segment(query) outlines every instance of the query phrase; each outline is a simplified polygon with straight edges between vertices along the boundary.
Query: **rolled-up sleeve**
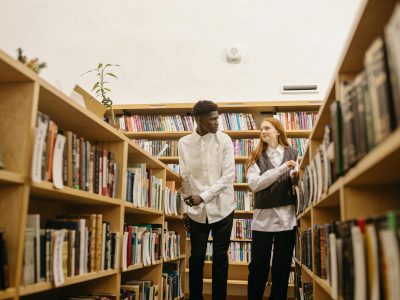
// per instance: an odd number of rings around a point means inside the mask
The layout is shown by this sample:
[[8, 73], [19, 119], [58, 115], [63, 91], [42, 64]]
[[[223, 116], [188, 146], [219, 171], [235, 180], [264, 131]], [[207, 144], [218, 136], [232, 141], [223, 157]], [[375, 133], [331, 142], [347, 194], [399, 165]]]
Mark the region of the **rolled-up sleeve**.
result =
[[253, 192], [256, 192], [266, 188], [274, 183], [280, 176], [289, 171], [289, 168], [284, 164], [276, 168], [268, 170], [262, 174], [260, 174], [260, 170], [257, 164], [255, 163], [247, 170], [247, 177], [249, 186]]

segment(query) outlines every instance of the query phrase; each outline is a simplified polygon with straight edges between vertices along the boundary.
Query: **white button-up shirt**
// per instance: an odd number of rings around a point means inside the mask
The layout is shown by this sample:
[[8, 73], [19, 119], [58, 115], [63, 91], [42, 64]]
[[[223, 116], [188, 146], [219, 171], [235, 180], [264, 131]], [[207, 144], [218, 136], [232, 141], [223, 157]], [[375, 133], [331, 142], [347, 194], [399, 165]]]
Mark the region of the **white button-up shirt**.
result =
[[[267, 209], [254, 209], [252, 225], [252, 230], [267, 232], [273, 232], [289, 230], [296, 226], [295, 205], [288, 205], [286, 206]], [[284, 148], [280, 145], [275, 149], [268, 147], [266, 153], [269, 159], [275, 168], [268, 170], [262, 174], [256, 162], [250, 167], [247, 173], [248, 182], [250, 187], [254, 193], [264, 189], [273, 184], [280, 176], [289, 171], [289, 169], [284, 162], [281, 166], [284, 154]]]
[[235, 166], [233, 145], [231, 139], [227, 134], [218, 131], [215, 134], [211, 133], [201, 136], [196, 132], [181, 138], [178, 143], [178, 151], [180, 168], [180, 172], [182, 179], [182, 195], [199, 195], [204, 201], [200, 205], [189, 207], [182, 201], [183, 212], [188, 214], [191, 219], [200, 223], [213, 223], [221, 220], [230, 214], [236, 207], [234, 196], [233, 184], [235, 175]]

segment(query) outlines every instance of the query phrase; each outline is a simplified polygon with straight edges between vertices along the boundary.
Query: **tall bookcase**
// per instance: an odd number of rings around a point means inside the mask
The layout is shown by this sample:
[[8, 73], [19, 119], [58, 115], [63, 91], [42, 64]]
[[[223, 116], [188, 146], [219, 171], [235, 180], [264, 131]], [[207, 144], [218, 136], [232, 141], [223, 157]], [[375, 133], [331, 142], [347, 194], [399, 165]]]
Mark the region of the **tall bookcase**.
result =
[[[217, 102], [220, 113], [247, 113], [252, 114], [257, 125], [259, 127], [263, 118], [270, 117], [276, 112], [317, 112], [320, 106], [321, 101], [268, 101], [264, 102], [246, 102], [242, 103], [238, 102]], [[114, 105], [113, 108], [116, 115], [152, 115], [156, 116], [191, 115], [193, 103], [176, 103], [174, 104], [142, 104]], [[236, 296], [236, 299], [245, 299], [247, 294], [247, 287], [248, 263], [238, 262], [230, 262], [228, 278], [228, 293], [231, 297]], [[125, 135], [132, 139], [161, 140], [180, 140], [178, 139], [192, 132], [189, 131], [148, 131], [136, 132], [126, 131]], [[258, 139], [260, 134], [260, 130], [242, 130], [238, 131], [224, 131], [233, 139]], [[204, 271], [204, 294], [211, 294], [211, 278], [212, 276], [211, 263], [206, 261]], [[305, 138], [309, 136], [312, 131], [302, 130], [287, 130], [287, 136], [290, 138]], [[234, 218], [247, 219], [252, 219], [252, 211], [236, 210]], [[160, 160], [167, 164], [178, 164], [179, 160], [177, 156], [171, 157], [160, 157]], [[234, 190], [248, 190], [248, 183], [234, 183]], [[184, 248], [186, 252], [186, 257], [190, 257], [190, 239], [187, 238]], [[248, 158], [247, 156], [235, 156], [235, 163], [245, 163]], [[251, 242], [251, 239], [233, 239], [230, 241]], [[293, 297], [293, 284], [289, 290], [289, 296]], [[186, 294], [188, 294], [188, 276], [186, 279]], [[188, 258], [186, 261], [186, 271], [188, 274]], [[266, 288], [266, 295], [269, 295], [269, 288]]]
[[[0, 50], [0, 148], [5, 168], [0, 170], [0, 226], [3, 230], [8, 258], [9, 286], [6, 290], [0, 290], [0, 299], [56, 299], [94, 292], [105, 292], [119, 295], [121, 279], [140, 279], [151, 280], [161, 288], [163, 260], [158, 261], [149, 266], [135, 265], [122, 272], [121, 263], [122, 239], [120, 239], [119, 267], [103, 271], [97, 271], [67, 278], [62, 286], [55, 288], [52, 282], [42, 282], [23, 287], [22, 279], [24, 254], [24, 237], [28, 214], [39, 213], [43, 222], [60, 214], [102, 214], [104, 220], [110, 222], [111, 231], [116, 232], [122, 237], [125, 222], [129, 224], [146, 223], [161, 224], [173, 217], [165, 215], [163, 210], [136, 207], [125, 201], [127, 165], [131, 163], [146, 163], [148, 169], [152, 169], [153, 176], [163, 179], [163, 189], [167, 180], [180, 182], [179, 175], [171, 171], [165, 164], [148, 154], [123, 134], [80, 106], [72, 100], [17, 61]], [[67, 187], [56, 190], [51, 182], [32, 183], [30, 175], [37, 111], [47, 114], [62, 130], [71, 131], [91, 142], [96, 143], [114, 153], [118, 168], [116, 197], [112, 198]], [[174, 261], [181, 261], [181, 270], [184, 274], [185, 255], [182, 255]], [[185, 236], [180, 227], [169, 226]], [[181, 248], [181, 253], [185, 253], [184, 242]]]
[[[383, 214], [390, 210], [396, 210], [400, 208], [400, 202], [398, 201], [400, 177], [396, 171], [400, 166], [400, 128], [398, 127], [368, 153], [342, 176], [335, 181], [321, 198], [307, 207], [297, 218], [301, 232], [318, 225], [331, 223], [337, 221], [348, 221], [354, 219], [372, 217]], [[330, 86], [325, 100], [319, 111], [316, 123], [309, 137], [308, 149], [300, 167], [300, 173], [304, 173], [305, 167], [310, 164], [323, 140], [324, 136], [325, 125], [332, 123], [330, 107], [334, 101], [341, 100], [340, 89], [340, 82], [345, 79], [352, 79], [364, 69], [364, 59], [366, 51], [377, 37], [383, 35], [384, 29], [399, 1], [395, 0], [382, 1], [378, 0], [363, 1], [362, 7], [356, 18], [344, 52], [338, 64], [338, 68]], [[302, 283], [312, 283], [314, 299], [322, 300], [327, 299], [332, 299], [332, 288], [328, 280], [320, 277], [296, 259], [296, 270], [301, 273]], [[314, 257], [316, 249], [314, 238], [314, 232], [312, 229], [311, 242], [311, 254], [314, 271], [315, 267]]]

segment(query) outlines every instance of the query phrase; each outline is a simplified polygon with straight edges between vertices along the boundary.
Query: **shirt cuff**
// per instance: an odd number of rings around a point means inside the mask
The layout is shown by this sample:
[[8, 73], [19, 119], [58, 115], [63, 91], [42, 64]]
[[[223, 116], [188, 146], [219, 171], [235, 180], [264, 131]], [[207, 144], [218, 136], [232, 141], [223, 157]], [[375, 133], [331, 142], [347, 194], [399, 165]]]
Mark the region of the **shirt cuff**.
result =
[[285, 162], [284, 164], [282, 164], [279, 168], [282, 174], [287, 173], [285, 172], [289, 171], [289, 168], [286, 164]]
[[205, 191], [203, 192], [199, 195], [202, 199], [203, 199], [204, 203], [208, 203], [210, 201], [214, 198], [212, 194], [210, 192], [206, 191]]

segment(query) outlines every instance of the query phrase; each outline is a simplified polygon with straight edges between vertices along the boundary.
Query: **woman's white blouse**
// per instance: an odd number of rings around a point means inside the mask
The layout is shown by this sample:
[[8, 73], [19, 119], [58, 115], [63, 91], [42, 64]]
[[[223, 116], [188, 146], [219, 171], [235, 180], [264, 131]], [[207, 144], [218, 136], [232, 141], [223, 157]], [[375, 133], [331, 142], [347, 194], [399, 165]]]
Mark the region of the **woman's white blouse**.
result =
[[[267, 232], [275, 232], [289, 230], [293, 229], [296, 225], [295, 205], [292, 205], [285, 206], [267, 209], [254, 209], [252, 225], [252, 230]], [[284, 148], [280, 145], [275, 149], [268, 147], [266, 153], [269, 159], [275, 168], [268, 170], [261, 175], [260, 174], [260, 169], [256, 163], [249, 168], [247, 175], [248, 182], [250, 187], [254, 193], [266, 188], [272, 184], [283, 174], [289, 171], [289, 169], [286, 164], [282, 164], [284, 153]]]

